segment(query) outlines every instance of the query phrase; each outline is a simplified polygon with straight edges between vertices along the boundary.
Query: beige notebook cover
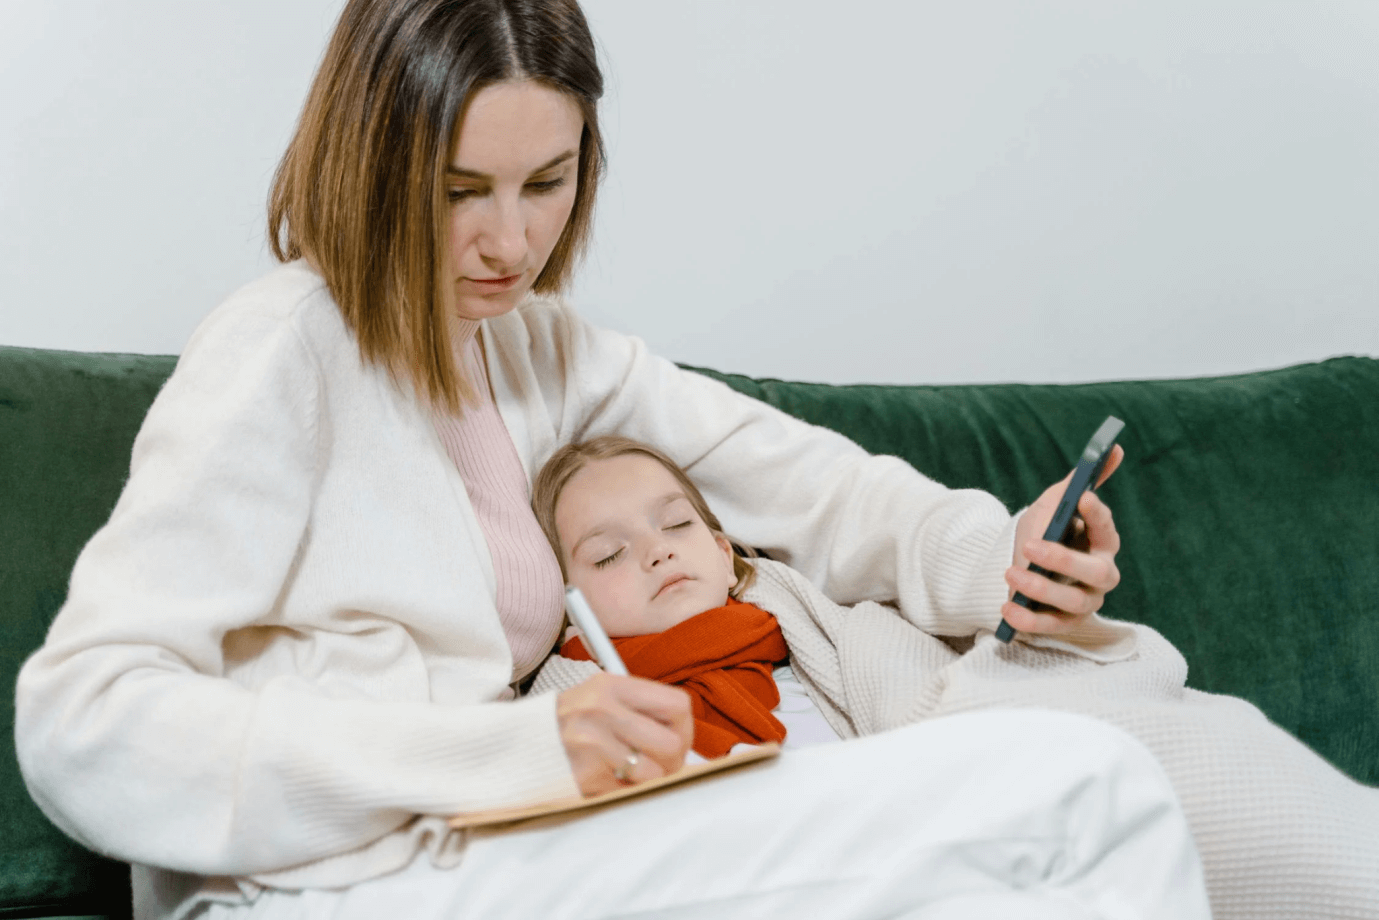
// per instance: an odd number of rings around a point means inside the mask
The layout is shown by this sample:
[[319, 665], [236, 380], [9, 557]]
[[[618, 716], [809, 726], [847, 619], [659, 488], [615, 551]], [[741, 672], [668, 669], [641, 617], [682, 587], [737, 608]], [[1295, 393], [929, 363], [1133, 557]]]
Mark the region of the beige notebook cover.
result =
[[576, 796], [536, 805], [488, 810], [461, 814], [450, 819], [450, 826], [458, 829], [511, 823], [545, 816], [596, 808], [615, 802], [643, 795], [684, 782], [778, 756], [780, 744], [770, 742], [716, 759], [684, 766], [676, 772], [657, 779], [617, 789], [592, 797]]

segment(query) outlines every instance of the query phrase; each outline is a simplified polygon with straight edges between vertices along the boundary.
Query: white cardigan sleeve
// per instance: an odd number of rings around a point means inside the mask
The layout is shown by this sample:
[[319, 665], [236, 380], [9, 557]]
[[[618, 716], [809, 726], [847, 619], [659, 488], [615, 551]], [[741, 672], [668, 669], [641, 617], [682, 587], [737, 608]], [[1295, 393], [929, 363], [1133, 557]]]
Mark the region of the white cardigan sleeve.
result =
[[560, 395], [546, 400], [560, 442], [615, 431], [665, 450], [691, 474], [731, 536], [797, 569], [839, 604], [869, 600], [898, 603], [905, 616], [927, 632], [961, 636], [999, 624], [999, 608], [1008, 595], [1002, 575], [1012, 560], [1014, 521], [999, 501], [983, 491], [949, 489], [924, 476], [900, 458], [871, 455], [836, 432], [806, 423], [651, 354], [639, 339], [595, 328], [564, 307], [552, 304], [530, 311], [528, 322], [533, 367], [551, 369], [542, 388]]
[[135, 444], [129, 481], [107, 525], [90, 542], [75, 565], [68, 598], [44, 645], [23, 667], [17, 687], [16, 740], [21, 767], [34, 799], [57, 825], [89, 847], [125, 860], [210, 875], [244, 875], [296, 865], [363, 846], [422, 814], [448, 814], [468, 808], [520, 803], [576, 793], [555, 725], [554, 697], [448, 706], [421, 700], [348, 699], [300, 680], [278, 679], [252, 691], [225, 677], [224, 638], [275, 607], [303, 543], [318, 473], [318, 368], [292, 323], [242, 309], [204, 323], [149, 413]]

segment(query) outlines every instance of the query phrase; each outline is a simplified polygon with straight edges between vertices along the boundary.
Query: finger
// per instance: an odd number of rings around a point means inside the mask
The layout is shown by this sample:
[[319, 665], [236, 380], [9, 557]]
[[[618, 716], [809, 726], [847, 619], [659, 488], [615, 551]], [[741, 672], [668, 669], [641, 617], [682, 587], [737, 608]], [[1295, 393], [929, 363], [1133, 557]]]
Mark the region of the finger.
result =
[[635, 748], [626, 748], [611, 766], [614, 780], [621, 785], [631, 785], [657, 778], [663, 774], [658, 766], [643, 753]]
[[1113, 556], [1119, 551], [1121, 543], [1110, 507], [1097, 494], [1089, 492], [1083, 495], [1078, 504], [1078, 512], [1084, 521], [1087, 551], [1095, 554], [1101, 553]]
[[1062, 479], [1046, 488], [1021, 517], [1017, 529], [1017, 554], [1022, 553], [1022, 542], [1028, 538], [1040, 537], [1045, 533], [1057, 507], [1061, 502], [1076, 470], [1067, 473]]
[[1085, 552], [1048, 541], [1032, 541], [1026, 548], [1025, 554], [1031, 562], [1067, 581], [1104, 594], [1114, 589], [1119, 584], [1120, 574], [1114, 562], [1114, 553], [1103, 549], [1095, 552]]
[[689, 695], [683, 689], [640, 678], [618, 678], [614, 686], [621, 707], [615, 729], [619, 739], [647, 755], [659, 768], [656, 776], [679, 769], [693, 741], [693, 718]]
[[635, 783], [663, 775], [658, 765], [633, 745], [628, 744], [611, 732], [600, 732], [597, 743], [597, 758], [599, 770], [599, 781], [611, 788]]
[[[1099, 474], [1093, 489], [1097, 488], [1107, 481], [1120, 466], [1125, 456], [1124, 448], [1119, 444], [1114, 444]], [[1056, 504], [1062, 497], [1076, 470], [1072, 469], [1062, 479], [1047, 488], [1036, 502], [1046, 501]]]
[[1096, 612], [1104, 602], [1105, 592], [1080, 584], [1065, 584], [1026, 569], [1011, 567], [1006, 574], [1006, 581], [1013, 588], [1031, 600], [1055, 608], [1053, 612], [1080, 617]]
[[616, 687], [620, 701], [630, 709], [660, 724], [682, 739], [686, 749], [693, 740], [693, 719], [689, 694], [681, 688], [637, 677], [617, 678]]
[[[643, 782], [663, 776], [668, 772], [667, 766], [641, 749], [635, 743], [629, 744], [617, 731], [590, 719], [586, 724], [572, 727], [563, 737], [578, 784], [585, 795], [593, 795], [623, 786]], [[683, 762], [683, 757], [671, 761], [676, 770]], [[666, 731], [662, 726], [657, 731]], [[654, 726], [649, 720], [642, 720]]]
[[581, 792], [587, 796], [617, 788], [623, 784], [614, 777], [614, 772], [631, 750], [631, 745], [618, 737], [617, 725], [621, 722], [640, 719], [654, 726], [661, 724], [631, 711], [620, 699], [618, 683], [628, 679], [600, 673], [558, 695], [557, 714], [561, 738]]
[[688, 743], [664, 724], [637, 714], [631, 714], [616, 725], [613, 733], [618, 742], [624, 747], [635, 750], [640, 754], [645, 766], [638, 774], [642, 779], [653, 778], [673, 772], [681, 767], [689, 747]]
[[[610, 732], [621, 741], [636, 747], [656, 751], [673, 751], [681, 746], [680, 720], [676, 713], [682, 708], [688, 715], [690, 708], [688, 696], [683, 690], [638, 678], [616, 677], [617, 684], [610, 686], [608, 699], [600, 702], [599, 713]], [[683, 732], [683, 741], [687, 744], [691, 740], [692, 728]], [[667, 692], [672, 695], [670, 699], [656, 699]]]
[[678, 726], [689, 713], [689, 696], [683, 689], [655, 681], [637, 677], [613, 677], [613, 688], [622, 703], [646, 716], [670, 727]]
[[1033, 611], [1012, 602], [1006, 602], [1001, 609], [1002, 616], [1011, 627], [1020, 632], [1031, 634], [1057, 634], [1067, 632], [1079, 624], [1083, 618], [1055, 612], [1039, 612]]
[[587, 796], [594, 795], [617, 788], [622, 785], [615, 777], [614, 770], [630, 750], [624, 745], [616, 744], [611, 733], [599, 730], [591, 725], [569, 725], [561, 735], [577, 782], [583, 795]]
[[1111, 451], [1093, 488], [1099, 488], [1103, 483], [1107, 481], [1120, 465], [1124, 458], [1125, 454], [1123, 446], [1119, 444], [1114, 444]]

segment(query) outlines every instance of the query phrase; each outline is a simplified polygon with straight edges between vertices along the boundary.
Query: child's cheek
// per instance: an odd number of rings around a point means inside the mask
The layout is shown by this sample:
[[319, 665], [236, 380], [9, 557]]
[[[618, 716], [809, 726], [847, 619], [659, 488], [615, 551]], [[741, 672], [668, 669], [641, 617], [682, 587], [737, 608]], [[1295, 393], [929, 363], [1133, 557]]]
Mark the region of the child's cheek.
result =
[[641, 586], [638, 580], [630, 577], [622, 577], [621, 572], [610, 576], [605, 586], [607, 591], [609, 619], [616, 622], [609, 623], [610, 629], [615, 629], [622, 635], [640, 635], [645, 631], [644, 624], [645, 599], [641, 595]]
[[634, 580], [626, 577], [618, 577], [612, 587], [612, 592], [615, 599], [615, 603], [619, 610], [626, 614], [635, 613], [637, 592]]

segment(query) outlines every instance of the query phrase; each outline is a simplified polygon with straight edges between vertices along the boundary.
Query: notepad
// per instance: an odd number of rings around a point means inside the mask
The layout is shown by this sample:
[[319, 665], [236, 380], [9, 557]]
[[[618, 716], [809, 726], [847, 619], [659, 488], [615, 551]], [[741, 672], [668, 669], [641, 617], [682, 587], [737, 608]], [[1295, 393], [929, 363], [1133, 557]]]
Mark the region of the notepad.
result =
[[537, 818], [602, 808], [614, 803], [649, 794], [697, 779], [723, 773], [748, 764], [776, 757], [780, 751], [779, 743], [772, 742], [743, 748], [723, 757], [684, 766], [680, 770], [657, 779], [623, 787], [591, 797], [575, 796], [536, 805], [495, 809], [460, 814], [451, 818], [449, 823], [452, 828], [461, 829], [509, 824]]

